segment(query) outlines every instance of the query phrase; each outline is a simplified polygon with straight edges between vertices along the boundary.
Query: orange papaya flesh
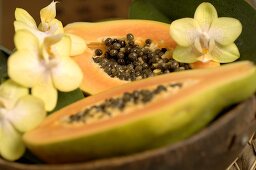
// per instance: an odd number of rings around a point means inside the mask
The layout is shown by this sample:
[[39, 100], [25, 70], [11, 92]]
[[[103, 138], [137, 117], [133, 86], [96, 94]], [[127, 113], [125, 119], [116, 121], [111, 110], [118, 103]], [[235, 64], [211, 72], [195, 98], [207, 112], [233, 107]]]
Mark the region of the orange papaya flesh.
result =
[[175, 47], [175, 43], [170, 37], [169, 33], [169, 29], [170, 25], [168, 24], [163, 23], [155, 21], [143, 20], [116, 20], [114, 21], [108, 21], [95, 23], [91, 23], [81, 22], [69, 24], [65, 27], [65, 32], [77, 35], [83, 38], [87, 43], [88, 44], [102, 41], [102, 38], [115, 37], [123, 37], [127, 35], [125, 34], [132, 33], [135, 37], [139, 37], [143, 39], [151, 38], [153, 40], [158, 42], [160, 46], [166, 47], [165, 46]]
[[112, 78], [97, 64], [93, 61], [94, 53], [96, 49], [101, 49], [106, 52], [103, 42], [106, 38], [119, 38], [123, 39], [128, 33], [132, 33], [135, 38], [135, 42], [143, 42], [147, 39], [151, 39], [155, 45], [159, 48], [166, 48], [172, 50], [176, 45], [169, 35], [169, 24], [154, 21], [140, 20], [117, 20], [115, 21], [110, 21], [94, 23], [74, 23], [70, 24], [65, 27], [65, 32], [68, 33], [80, 36], [85, 40], [88, 48], [83, 54], [74, 57], [74, 60], [78, 63], [82, 70], [84, 74], [84, 78], [81, 87], [82, 90], [90, 94], [94, 94], [125, 83], [130, 81], [121, 80], [116, 77]]
[[[173, 143], [190, 136], [211, 122], [222, 109], [228, 106], [246, 99], [256, 91], [256, 67], [250, 62], [244, 61], [225, 65], [217, 68], [201, 69], [192, 70], [162, 75], [125, 84], [86, 98], [68, 106], [54, 113], [47, 118], [35, 129], [26, 133], [23, 137], [24, 142], [29, 149], [37, 156], [48, 163], [59, 163], [78, 162], [101, 158], [121, 155], [125, 155], [150, 149]], [[110, 116], [104, 119], [98, 118], [98, 120], [88, 123], [80, 120], [75, 122], [67, 121], [74, 115], [85, 112], [86, 108], [90, 108], [107, 100], [108, 99], [122, 96], [128, 92], [132, 93], [137, 90], [153, 89], [160, 85], [169, 85], [180, 83], [184, 86], [175, 90], [171, 89], [156, 96], [149, 103], [135, 104], [130, 103], [122, 110], [112, 110], [115, 116]]]

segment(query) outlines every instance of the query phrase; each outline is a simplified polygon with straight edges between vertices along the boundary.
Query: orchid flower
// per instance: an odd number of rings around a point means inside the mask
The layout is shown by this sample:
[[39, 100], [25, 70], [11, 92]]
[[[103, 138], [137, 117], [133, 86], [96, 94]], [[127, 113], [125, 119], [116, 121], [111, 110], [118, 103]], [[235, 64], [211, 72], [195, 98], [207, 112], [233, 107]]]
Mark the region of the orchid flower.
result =
[[32, 95], [37, 97], [43, 100], [47, 111], [51, 111], [55, 108], [57, 101], [57, 90], [67, 92], [78, 88], [83, 78], [82, 72], [79, 66], [70, 57], [70, 52], [71, 42], [69, 36], [62, 36], [58, 35], [46, 37], [41, 45], [37, 37], [29, 31], [25, 30], [20, 30], [15, 33], [14, 41], [17, 51], [10, 56], [8, 60], [8, 74], [12, 80], [24, 86], [32, 89]]
[[220, 63], [226, 63], [231, 62], [239, 58], [240, 54], [238, 49], [234, 42], [238, 37], [242, 30], [242, 26], [239, 20], [233, 18], [225, 17], [218, 17], [217, 11], [212, 4], [206, 2], [199, 5], [194, 14], [194, 18], [185, 18], [176, 20], [171, 23], [170, 30], [170, 34], [172, 38], [176, 41], [177, 45], [174, 51], [173, 56], [174, 59], [180, 62], [189, 63], [193, 63], [198, 61], [206, 63], [212, 61]]
[[22, 156], [25, 151], [25, 146], [23, 143], [21, 135], [26, 132], [34, 128], [44, 119], [46, 115], [46, 111], [45, 111], [43, 102], [39, 99], [35, 97], [28, 94], [28, 89], [21, 86], [15, 83], [11, 80], [7, 80], [7, 81], [3, 83], [0, 87], [0, 156], [8, 160], [17, 160]]
[[46, 7], [40, 10], [40, 16], [41, 22], [37, 28], [37, 26], [35, 21], [31, 15], [25, 10], [21, 8], [16, 8], [15, 13], [15, 19], [14, 23], [15, 31], [21, 30], [23, 29], [28, 30], [34, 34], [39, 40], [40, 43], [43, 43], [44, 39], [48, 36], [51, 36], [59, 34], [64, 34], [69, 36], [71, 40], [71, 51], [70, 55], [72, 56], [82, 54], [86, 48], [86, 45], [83, 39], [78, 36], [71, 34], [69, 34], [65, 33], [61, 21], [55, 19], [56, 15], [56, 2], [53, 1], [53, 2]]

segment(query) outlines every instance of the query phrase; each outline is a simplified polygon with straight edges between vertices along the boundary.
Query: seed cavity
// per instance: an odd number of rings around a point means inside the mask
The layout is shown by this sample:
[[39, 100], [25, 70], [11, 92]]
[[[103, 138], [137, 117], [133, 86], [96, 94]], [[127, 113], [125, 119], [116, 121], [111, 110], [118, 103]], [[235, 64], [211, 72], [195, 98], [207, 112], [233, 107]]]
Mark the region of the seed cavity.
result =
[[160, 85], [156, 86], [153, 88], [147, 89], [135, 90], [131, 92], [126, 92], [122, 94], [123, 95], [117, 97], [109, 98], [101, 102], [83, 109], [83, 110], [77, 113], [71, 115], [67, 117], [65, 117], [65, 122], [69, 124], [78, 123], [91, 123], [97, 121], [111, 118], [124, 113], [125, 110], [130, 108], [130, 106], [134, 106], [131, 108], [138, 107], [143, 107], [147, 104], [151, 102], [152, 102], [152, 100], [158, 96], [163, 95], [172, 95], [176, 93], [185, 86], [186, 87], [195, 83], [194, 81], [188, 81], [184, 82], [178, 82], [170, 83], [166, 85]]
[[163, 74], [191, 69], [189, 64], [177, 62], [172, 58], [170, 56], [171, 51], [164, 48], [156, 48], [152, 40], [148, 38], [140, 45], [135, 43], [135, 38], [133, 34], [129, 33], [125, 37], [120, 39], [112, 38], [106, 38], [103, 43], [105, 50], [99, 49], [95, 49], [95, 55], [92, 60], [99, 65], [110, 77], [117, 78], [121, 80], [129, 81], [133, 81], [150, 77]]

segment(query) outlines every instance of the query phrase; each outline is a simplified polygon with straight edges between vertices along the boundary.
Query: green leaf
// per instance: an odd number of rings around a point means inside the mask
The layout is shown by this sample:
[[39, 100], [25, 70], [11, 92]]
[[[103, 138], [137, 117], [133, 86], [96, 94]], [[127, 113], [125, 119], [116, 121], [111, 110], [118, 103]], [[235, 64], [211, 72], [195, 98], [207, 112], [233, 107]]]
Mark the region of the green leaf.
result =
[[131, 18], [143, 19], [147, 19], [156, 20], [163, 22], [170, 22], [169, 18], [167, 17], [160, 11], [152, 5], [153, 4], [147, 1], [149, 0], [141, 0], [139, 1], [134, 1], [133, 4], [133, 8], [129, 8], [131, 9], [130, 14], [129, 14]]
[[[232, 17], [238, 19], [243, 24], [243, 29], [242, 33], [236, 42], [239, 49], [241, 55], [240, 60], [250, 60], [256, 62], [256, 37], [255, 39], [256, 31], [256, 11], [248, 3], [243, 0], [207, 0], [214, 5], [217, 10], [219, 17]], [[130, 8], [130, 18], [145, 19], [150, 19], [170, 23], [169, 21], [178, 19], [180, 18], [189, 17], [193, 18], [194, 13], [198, 5], [206, 1], [202, 0], [133, 0], [132, 4]], [[150, 12], [155, 13], [149, 16]], [[168, 20], [162, 19], [164, 18], [168, 18]], [[153, 11], [157, 11], [156, 13]]]
[[7, 60], [10, 55], [11, 55], [11, 51], [2, 46], [0, 46], [0, 83], [1, 85], [3, 81], [4, 82], [8, 77], [7, 70]]
[[58, 92], [58, 100], [57, 105], [54, 110], [49, 113], [50, 114], [60, 109], [77, 101], [84, 98], [83, 92], [80, 89], [76, 89], [76, 90], [69, 92]]

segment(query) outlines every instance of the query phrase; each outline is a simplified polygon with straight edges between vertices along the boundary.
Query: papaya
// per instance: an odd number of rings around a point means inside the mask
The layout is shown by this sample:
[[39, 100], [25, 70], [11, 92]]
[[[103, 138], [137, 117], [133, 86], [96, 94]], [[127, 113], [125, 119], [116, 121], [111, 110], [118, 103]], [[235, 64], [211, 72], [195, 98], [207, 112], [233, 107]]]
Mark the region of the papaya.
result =
[[49, 116], [35, 129], [26, 133], [23, 137], [24, 142], [31, 152], [46, 162], [51, 163], [65, 163], [87, 161], [95, 159], [124, 155], [140, 152], [150, 149], [160, 147], [177, 142], [188, 137], [197, 132], [208, 124], [224, 109], [232, 105], [244, 100], [253, 94], [256, 90], [256, 68], [252, 62], [246, 61], [242, 61], [213, 68], [190, 70], [169, 74], [165, 74], [124, 84], [81, 100], [66, 107], [56, 112]]
[[[168, 24], [155, 21], [143, 20], [117, 20], [115, 21], [107, 21], [95, 23], [80, 22], [68, 24], [65, 28], [65, 33], [72, 34], [79, 36], [85, 40], [88, 47], [83, 54], [74, 57], [74, 59], [80, 66], [84, 74], [84, 78], [81, 87], [82, 90], [90, 94], [94, 94], [125, 83], [135, 80], [150, 77], [156, 75], [187, 69], [190, 65], [177, 62], [171, 58], [172, 52], [176, 45], [176, 44], [169, 34], [170, 25]], [[164, 64], [159, 66], [158, 62]], [[104, 58], [108, 60], [98, 60]], [[97, 57], [97, 55], [101, 55], [101, 57]]]

